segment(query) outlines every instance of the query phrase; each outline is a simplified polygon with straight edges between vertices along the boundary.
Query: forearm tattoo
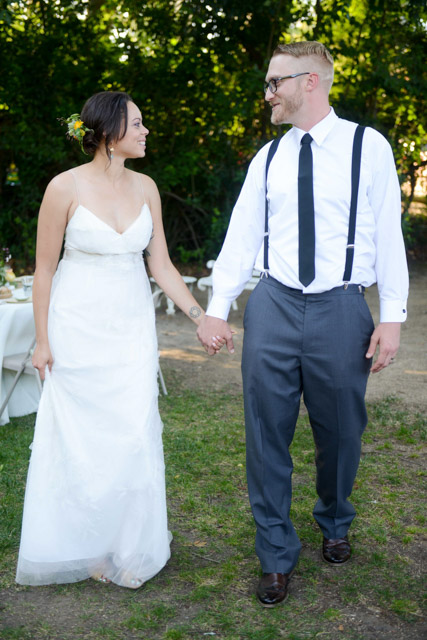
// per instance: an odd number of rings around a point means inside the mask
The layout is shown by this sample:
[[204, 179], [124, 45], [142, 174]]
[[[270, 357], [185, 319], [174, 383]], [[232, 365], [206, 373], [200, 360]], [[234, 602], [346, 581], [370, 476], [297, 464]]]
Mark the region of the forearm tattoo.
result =
[[190, 308], [189, 312], [189, 316], [194, 319], [198, 318], [201, 314], [201, 310], [199, 307], [195, 306], [194, 306]]

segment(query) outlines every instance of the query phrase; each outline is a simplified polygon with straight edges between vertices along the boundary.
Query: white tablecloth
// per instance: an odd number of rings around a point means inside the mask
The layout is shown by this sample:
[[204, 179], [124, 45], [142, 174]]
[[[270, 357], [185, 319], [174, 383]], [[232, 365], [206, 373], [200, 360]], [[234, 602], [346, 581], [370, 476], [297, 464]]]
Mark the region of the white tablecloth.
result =
[[[5, 303], [0, 305], [0, 364], [5, 356], [26, 352], [30, 346], [35, 334], [32, 303]], [[37, 411], [40, 397], [35, 376], [23, 373], [14, 391], [4, 412], [0, 419], [0, 425], [7, 424], [10, 417], [22, 416]], [[8, 391], [17, 372], [7, 371], [2, 369], [0, 379], [0, 406]]]

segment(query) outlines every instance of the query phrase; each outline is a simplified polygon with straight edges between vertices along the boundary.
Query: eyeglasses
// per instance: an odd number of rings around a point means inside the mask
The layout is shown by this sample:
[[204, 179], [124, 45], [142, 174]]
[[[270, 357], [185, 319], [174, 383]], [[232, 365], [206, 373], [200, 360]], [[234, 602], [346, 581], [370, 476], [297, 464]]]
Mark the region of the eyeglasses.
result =
[[310, 72], [300, 72], [302, 73], [298, 73], [278, 78], [273, 78], [269, 81], [268, 82], [264, 82], [264, 92], [266, 93], [268, 89], [269, 89], [272, 94], [276, 93], [278, 88], [278, 83], [283, 80], [298, 77], [298, 76], [310, 74]]

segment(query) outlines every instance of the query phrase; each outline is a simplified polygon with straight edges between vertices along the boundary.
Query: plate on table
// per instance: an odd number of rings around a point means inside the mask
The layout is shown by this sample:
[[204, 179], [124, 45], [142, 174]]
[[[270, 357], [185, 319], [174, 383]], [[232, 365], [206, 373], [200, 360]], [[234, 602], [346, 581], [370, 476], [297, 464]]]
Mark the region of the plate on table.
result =
[[29, 303], [33, 302], [32, 301], [32, 296], [26, 297], [16, 296], [17, 292], [15, 292], [14, 296], [5, 300], [5, 302], [12, 304]]
[[27, 291], [27, 292], [22, 288], [18, 289], [14, 289], [16, 290], [13, 292], [13, 297], [14, 297], [16, 301], [27, 301], [30, 299], [31, 295], [31, 291]]

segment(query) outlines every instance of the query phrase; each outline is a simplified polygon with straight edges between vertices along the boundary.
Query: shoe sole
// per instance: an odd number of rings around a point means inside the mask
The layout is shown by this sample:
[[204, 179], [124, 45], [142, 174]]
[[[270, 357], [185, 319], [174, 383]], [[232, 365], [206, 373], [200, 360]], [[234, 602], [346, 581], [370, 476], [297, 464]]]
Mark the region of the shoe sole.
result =
[[321, 558], [325, 564], [326, 563], [328, 566], [333, 567], [340, 567], [347, 564], [350, 561], [351, 557], [351, 556], [346, 560], [342, 562], [337, 563], [326, 560], [322, 552], [321, 553]]
[[274, 608], [283, 604], [284, 603], [285, 603], [289, 596], [289, 593], [287, 593], [285, 597], [280, 601], [276, 603], [272, 604], [263, 603], [259, 598], [257, 595], [257, 599], [260, 605], [264, 608]]

